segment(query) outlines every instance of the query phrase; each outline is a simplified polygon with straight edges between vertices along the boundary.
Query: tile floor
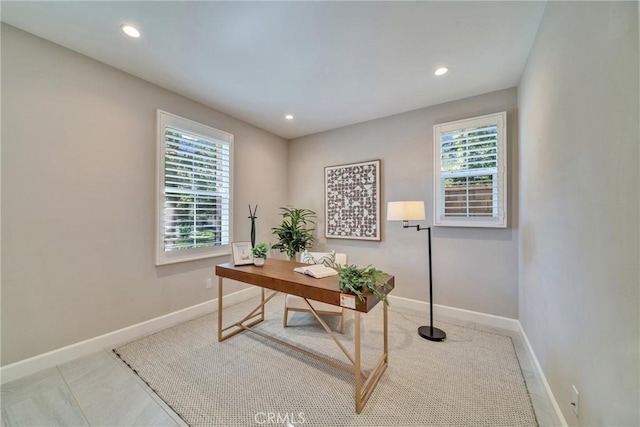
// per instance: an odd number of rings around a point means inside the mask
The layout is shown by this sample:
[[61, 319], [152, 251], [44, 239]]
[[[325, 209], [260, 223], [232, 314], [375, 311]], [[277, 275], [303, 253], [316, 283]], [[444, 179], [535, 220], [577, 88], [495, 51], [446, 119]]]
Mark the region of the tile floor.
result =
[[[2, 385], [1, 390], [1, 427], [10, 426], [182, 426], [186, 425], [143, 381], [109, 350], [104, 350]], [[543, 385], [525, 348], [525, 344], [518, 333], [453, 319], [442, 318], [438, 320], [511, 337], [528, 387], [539, 426], [557, 426], [561, 425]]]
[[123, 363], [109, 350], [104, 350], [2, 385], [1, 397], [2, 417], [2, 426], [187, 426], [184, 422], [159, 398]]

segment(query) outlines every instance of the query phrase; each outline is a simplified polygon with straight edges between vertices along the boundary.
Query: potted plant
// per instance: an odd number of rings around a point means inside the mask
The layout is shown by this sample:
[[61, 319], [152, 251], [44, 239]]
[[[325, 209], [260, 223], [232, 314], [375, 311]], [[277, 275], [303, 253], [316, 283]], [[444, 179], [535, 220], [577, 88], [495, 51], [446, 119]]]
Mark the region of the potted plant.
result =
[[253, 255], [254, 265], [259, 266], [263, 266], [265, 262], [269, 248], [267, 244], [262, 241], [254, 246], [251, 250]]
[[279, 241], [271, 247], [286, 253], [290, 260], [294, 262], [297, 253], [311, 246], [314, 239], [313, 234], [314, 229], [306, 227], [316, 224], [313, 219], [317, 214], [312, 210], [301, 208], [295, 208], [290, 206], [280, 207], [283, 219], [282, 224], [278, 227], [272, 228], [272, 233], [278, 237]]
[[380, 289], [390, 289], [393, 287], [386, 282], [387, 274], [370, 266], [363, 268], [359, 268], [355, 265], [339, 266], [339, 264], [336, 268], [339, 274], [339, 288], [341, 292], [351, 293], [357, 296], [359, 301], [364, 301], [363, 293], [369, 292], [389, 306], [389, 302], [385, 293], [381, 292]]

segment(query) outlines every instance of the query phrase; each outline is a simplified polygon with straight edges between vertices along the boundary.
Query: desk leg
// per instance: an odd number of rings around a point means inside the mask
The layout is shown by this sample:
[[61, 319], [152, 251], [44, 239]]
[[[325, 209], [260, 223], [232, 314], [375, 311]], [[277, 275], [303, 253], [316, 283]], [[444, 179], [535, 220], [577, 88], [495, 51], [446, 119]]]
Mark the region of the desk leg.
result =
[[222, 314], [223, 306], [222, 302], [223, 290], [223, 281], [222, 277], [219, 277], [218, 280], [218, 342], [222, 342]]
[[387, 305], [383, 303], [383, 324], [384, 346], [384, 352], [385, 362], [388, 363], [388, 318]]
[[[278, 294], [276, 290], [267, 296], [264, 288], [261, 289], [261, 301], [250, 313], [240, 320], [226, 327], [223, 326], [223, 279], [219, 276], [218, 285], [218, 342], [221, 342], [233, 336], [246, 330], [251, 330], [251, 327], [265, 320], [265, 304]], [[225, 331], [235, 328], [235, 330], [225, 335]]]
[[360, 322], [360, 312], [354, 310], [354, 329], [355, 363], [355, 383], [356, 411], [358, 414], [362, 411], [363, 403], [361, 388], [362, 388], [361, 379], [361, 342], [360, 331], [361, 327]]
[[356, 369], [355, 376], [356, 411], [359, 415], [364, 407], [388, 365], [388, 315], [386, 303], [383, 307], [383, 344], [384, 350], [375, 367], [371, 370], [363, 383], [361, 383], [363, 376], [361, 373], [361, 349], [360, 312], [354, 311], [354, 324], [355, 360]]

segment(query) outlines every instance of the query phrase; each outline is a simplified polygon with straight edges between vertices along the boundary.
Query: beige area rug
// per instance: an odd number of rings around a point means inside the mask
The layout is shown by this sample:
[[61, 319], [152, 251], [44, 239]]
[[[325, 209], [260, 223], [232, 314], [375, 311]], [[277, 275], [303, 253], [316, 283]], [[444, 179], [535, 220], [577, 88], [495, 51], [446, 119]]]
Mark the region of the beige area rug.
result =
[[[397, 311], [389, 309], [389, 366], [361, 414], [355, 412], [353, 376], [246, 331], [218, 344], [216, 314], [207, 315], [132, 342], [113, 351], [189, 424], [195, 426], [307, 425], [314, 426], [538, 426], [511, 338], [447, 323], [435, 324], [448, 332], [447, 340], [439, 343], [421, 339], [415, 329], [426, 322], [422, 316]], [[282, 327], [283, 299], [278, 296], [267, 305], [266, 319], [258, 328], [287, 341], [323, 354], [338, 361], [348, 361], [310, 313], [292, 313], [289, 328]], [[377, 307], [371, 313], [362, 316], [363, 364], [366, 371], [372, 368], [382, 349], [382, 309]], [[257, 303], [257, 299], [226, 308], [224, 323], [242, 317]], [[348, 349], [353, 350], [353, 320], [348, 316], [345, 335], [339, 337]], [[333, 327], [337, 326], [336, 318], [329, 317], [326, 322]]]

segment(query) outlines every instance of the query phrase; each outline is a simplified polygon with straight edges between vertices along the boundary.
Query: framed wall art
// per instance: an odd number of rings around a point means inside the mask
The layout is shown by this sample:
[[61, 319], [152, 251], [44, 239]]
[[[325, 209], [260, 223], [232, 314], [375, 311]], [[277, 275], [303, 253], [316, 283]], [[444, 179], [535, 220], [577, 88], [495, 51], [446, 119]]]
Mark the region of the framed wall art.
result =
[[364, 162], [325, 167], [325, 238], [331, 238], [369, 240], [381, 241], [380, 220], [380, 179], [381, 159]]

